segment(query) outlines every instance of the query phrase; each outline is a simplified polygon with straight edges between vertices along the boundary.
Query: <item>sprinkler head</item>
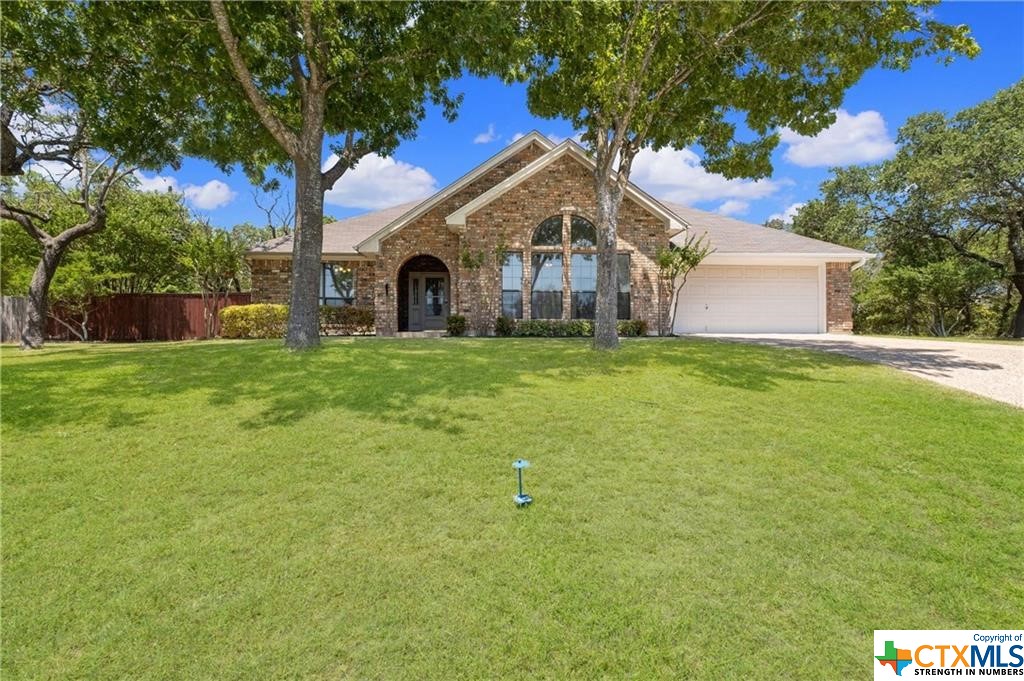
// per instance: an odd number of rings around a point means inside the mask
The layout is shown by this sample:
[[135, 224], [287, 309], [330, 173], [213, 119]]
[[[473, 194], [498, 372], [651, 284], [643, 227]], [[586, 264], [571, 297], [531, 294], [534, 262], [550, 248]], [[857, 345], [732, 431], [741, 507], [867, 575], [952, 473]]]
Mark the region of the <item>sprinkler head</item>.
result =
[[532, 501], [532, 497], [524, 493], [522, 479], [522, 470], [530, 466], [529, 462], [523, 459], [516, 459], [511, 466], [517, 471], [518, 485], [518, 494], [514, 495], [513, 500], [517, 507], [521, 508], [529, 505]]

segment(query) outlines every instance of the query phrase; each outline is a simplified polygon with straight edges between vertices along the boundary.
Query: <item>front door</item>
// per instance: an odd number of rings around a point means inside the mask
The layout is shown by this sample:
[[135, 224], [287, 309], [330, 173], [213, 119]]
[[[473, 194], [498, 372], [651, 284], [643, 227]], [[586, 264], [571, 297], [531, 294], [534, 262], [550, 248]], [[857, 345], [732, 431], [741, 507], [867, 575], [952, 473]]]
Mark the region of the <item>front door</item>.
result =
[[447, 273], [429, 272], [413, 272], [408, 274], [409, 292], [409, 331], [437, 330], [446, 328], [447, 320], [449, 313], [449, 277]]

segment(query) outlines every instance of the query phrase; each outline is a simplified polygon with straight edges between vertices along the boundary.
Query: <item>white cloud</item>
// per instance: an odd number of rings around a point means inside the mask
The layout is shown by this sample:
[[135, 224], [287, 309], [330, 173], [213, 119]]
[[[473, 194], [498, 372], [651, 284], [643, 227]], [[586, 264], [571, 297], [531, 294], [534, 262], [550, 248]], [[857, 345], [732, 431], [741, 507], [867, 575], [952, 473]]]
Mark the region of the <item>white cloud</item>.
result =
[[487, 131], [478, 134], [474, 137], [473, 142], [475, 144], [487, 144], [496, 140], [498, 136], [495, 131], [495, 127], [493, 123], [488, 125]]
[[211, 180], [201, 186], [187, 185], [183, 188], [183, 193], [187, 200], [199, 209], [212, 210], [224, 206], [234, 200], [236, 193], [226, 184], [219, 180]]
[[780, 213], [774, 213], [768, 217], [768, 221], [776, 220], [780, 220], [788, 224], [792, 223], [793, 220], [798, 211], [805, 205], [805, 202], [797, 202], [789, 205]]
[[148, 177], [140, 170], [133, 173], [139, 182], [139, 189], [143, 191], [160, 192], [173, 192], [182, 194], [186, 200], [196, 207], [205, 210], [214, 210], [232, 202], [237, 195], [227, 184], [219, 180], [211, 180], [202, 185], [187, 184], [181, 187], [176, 177], [170, 176], [163, 176], [158, 174]]
[[[355, 167], [347, 171], [335, 185], [325, 193], [325, 202], [336, 206], [371, 209], [380, 209], [428, 196], [437, 190], [437, 181], [428, 171], [421, 167], [375, 154], [368, 154]], [[330, 167], [338, 158], [332, 154], [323, 167]]]
[[171, 191], [180, 193], [177, 179], [172, 176], [162, 176], [156, 173], [152, 177], [148, 177], [141, 171], [135, 171], [134, 175], [139, 183], [138, 187], [141, 191], [158, 192], [164, 192]]
[[835, 123], [813, 137], [804, 136], [786, 128], [780, 131], [781, 141], [788, 146], [784, 154], [785, 160], [802, 167], [824, 167], [876, 161], [886, 158], [895, 153], [896, 145], [889, 136], [883, 116], [877, 111], [869, 110], [853, 115], [840, 108]]
[[657, 152], [647, 149], [641, 150], [634, 160], [630, 179], [658, 198], [683, 204], [731, 199], [743, 202], [765, 198], [777, 191], [784, 182], [764, 179], [758, 180], [728, 179], [721, 175], [706, 171], [700, 164], [700, 157], [690, 149], [679, 150], [664, 148]]
[[513, 134], [509, 139], [507, 144], [511, 144], [526, 136], [526, 133], [520, 131]]
[[721, 204], [716, 210], [717, 214], [729, 216], [728, 215], [744, 214], [749, 210], [750, 206], [749, 202], [734, 199], [730, 199]]

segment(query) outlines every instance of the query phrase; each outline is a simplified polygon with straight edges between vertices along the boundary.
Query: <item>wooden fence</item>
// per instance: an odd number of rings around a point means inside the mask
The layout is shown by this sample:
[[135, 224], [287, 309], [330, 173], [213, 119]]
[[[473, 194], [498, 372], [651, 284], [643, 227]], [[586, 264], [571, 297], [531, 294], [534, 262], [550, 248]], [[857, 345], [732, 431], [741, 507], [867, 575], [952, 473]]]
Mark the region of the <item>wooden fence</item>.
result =
[[[136, 341], [181, 340], [204, 338], [205, 332], [203, 300], [201, 294], [115, 294], [95, 301], [89, 313], [87, 325], [89, 340], [100, 341]], [[21, 325], [24, 320], [25, 298], [3, 298], [3, 340], [19, 341]], [[48, 323], [47, 337], [54, 340], [79, 340], [69, 329], [51, 318]], [[221, 300], [217, 306], [217, 311], [226, 306], [251, 303], [251, 293], [233, 293], [228, 295], [226, 305]], [[60, 309], [54, 309], [55, 314], [76, 327], [77, 316], [64, 314]], [[219, 314], [214, 325], [214, 335], [220, 334]], [[8, 336], [8, 316], [13, 333]]]
[[21, 338], [21, 331], [27, 312], [27, 299], [23, 297], [0, 296], [0, 342], [18, 342]]

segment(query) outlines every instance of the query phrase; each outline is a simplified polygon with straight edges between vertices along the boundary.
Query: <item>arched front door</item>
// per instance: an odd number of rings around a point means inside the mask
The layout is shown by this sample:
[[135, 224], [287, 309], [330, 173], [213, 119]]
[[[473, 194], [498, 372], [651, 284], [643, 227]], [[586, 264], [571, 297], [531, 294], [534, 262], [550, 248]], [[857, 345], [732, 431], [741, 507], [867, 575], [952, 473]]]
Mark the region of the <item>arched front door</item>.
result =
[[450, 275], [444, 263], [433, 256], [421, 255], [410, 259], [399, 271], [398, 278], [399, 331], [440, 330], [446, 328], [447, 318], [450, 313]]

